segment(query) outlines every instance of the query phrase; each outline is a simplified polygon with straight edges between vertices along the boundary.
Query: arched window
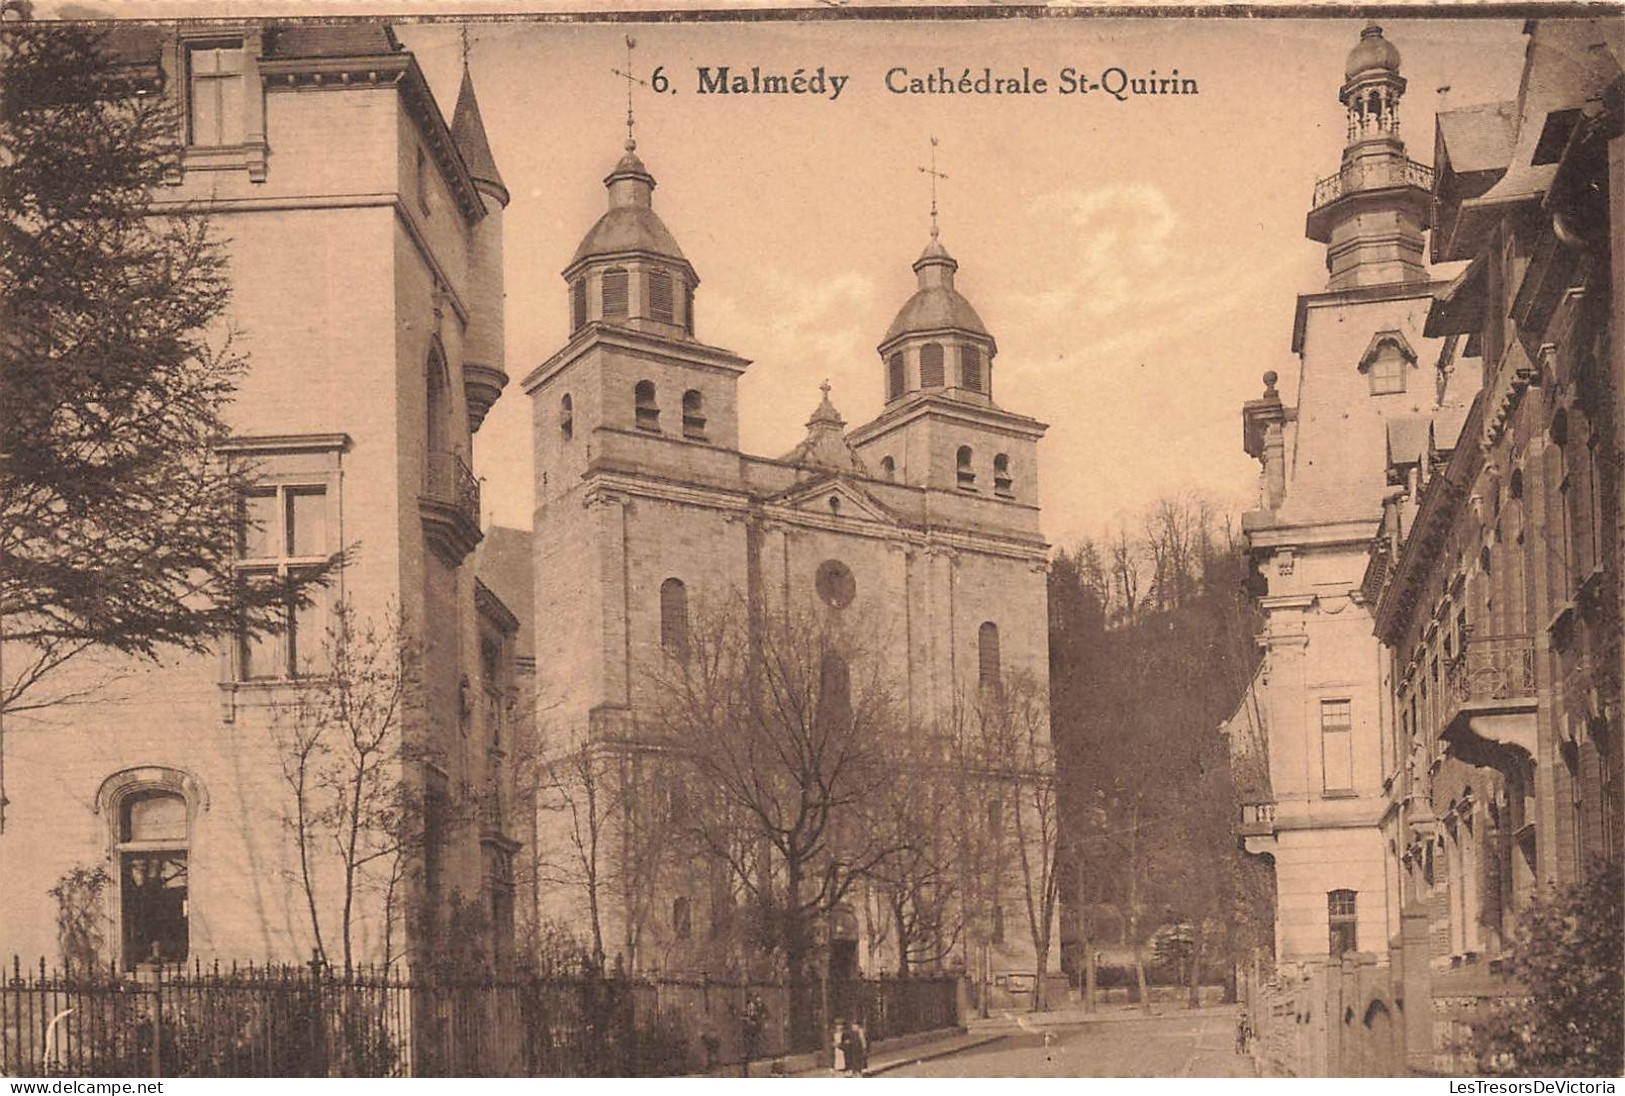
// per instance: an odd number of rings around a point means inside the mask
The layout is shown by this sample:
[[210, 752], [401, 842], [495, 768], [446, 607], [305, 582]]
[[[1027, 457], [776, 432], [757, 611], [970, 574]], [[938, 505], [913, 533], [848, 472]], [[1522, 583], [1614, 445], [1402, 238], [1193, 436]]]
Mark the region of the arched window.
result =
[[567, 393], [561, 397], [559, 416], [559, 426], [562, 437], [566, 441], [570, 441], [573, 437], [573, 401], [571, 395]]
[[186, 799], [177, 791], [150, 788], [132, 792], [119, 800], [116, 853], [119, 871], [119, 898], [122, 934], [122, 954], [127, 967], [143, 962], [181, 962], [187, 957], [189, 944], [188, 893], [189, 810]]
[[426, 446], [432, 462], [435, 455], [450, 452], [449, 423], [449, 381], [446, 364], [440, 348], [436, 345], [431, 348], [426, 364]]
[[963, 489], [974, 489], [975, 479], [975, 474], [973, 466], [973, 452], [969, 446], [960, 446], [957, 452], [956, 464], [958, 485]]
[[1000, 685], [1002, 678], [1001, 657], [999, 631], [997, 625], [992, 622], [983, 622], [978, 629], [978, 679], [980, 687], [997, 689]]
[[1327, 899], [1329, 934], [1329, 954], [1334, 957], [1358, 951], [1357, 930], [1357, 894], [1354, 890], [1340, 889], [1328, 892]]
[[607, 318], [623, 318], [628, 314], [629, 300], [629, 275], [626, 270], [617, 268], [605, 271], [602, 277], [602, 315]]
[[637, 383], [634, 390], [635, 404], [635, 424], [638, 429], [653, 432], [660, 432], [659, 407], [657, 402], [656, 387], [652, 381], [644, 380]]
[[894, 400], [901, 397], [906, 392], [906, 371], [904, 355], [899, 351], [893, 353], [889, 358], [887, 364], [887, 384], [888, 400]]
[[585, 275], [574, 280], [571, 286], [572, 334], [586, 325], [588, 308], [587, 285]]
[[960, 360], [961, 386], [968, 390], [980, 392], [984, 391], [981, 352], [976, 346], [962, 346], [960, 350]]
[[1008, 454], [1000, 453], [995, 456], [993, 468], [995, 493], [1006, 497], [1013, 495], [1013, 481], [1010, 470], [1010, 460]]
[[827, 731], [834, 732], [850, 724], [852, 718], [849, 669], [845, 660], [838, 654], [826, 653], [821, 661], [820, 674], [818, 721]]
[[943, 347], [936, 343], [927, 343], [920, 349], [920, 383], [922, 388], [942, 388], [945, 382], [944, 369], [944, 356]]
[[682, 404], [684, 437], [703, 440], [706, 436], [706, 425], [707, 421], [704, 411], [703, 395], [700, 391], [691, 389], [684, 393]]
[[688, 603], [685, 583], [674, 577], [664, 581], [660, 589], [660, 632], [662, 648], [673, 657], [683, 661], [687, 658], [689, 637]]
[[889, 481], [895, 481], [895, 460], [889, 455], [882, 458], [880, 464], [880, 468], [883, 478]]
[[648, 277], [649, 314], [652, 318], [670, 323], [674, 321], [674, 285], [671, 275], [662, 271], [652, 271]]

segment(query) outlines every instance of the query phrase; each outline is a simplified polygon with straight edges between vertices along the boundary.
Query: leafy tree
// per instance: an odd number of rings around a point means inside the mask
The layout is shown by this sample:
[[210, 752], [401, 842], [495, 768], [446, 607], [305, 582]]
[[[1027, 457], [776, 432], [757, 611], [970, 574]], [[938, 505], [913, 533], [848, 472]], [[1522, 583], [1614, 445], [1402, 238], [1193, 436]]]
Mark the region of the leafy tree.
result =
[[1586, 881], [1537, 896], [1521, 916], [1511, 949], [1512, 976], [1528, 990], [1529, 999], [1499, 1012], [1475, 1028], [1474, 1047], [1485, 1072], [1506, 1075], [1618, 1077], [1625, 1071], [1622, 969], [1625, 896], [1619, 864], [1597, 864]]
[[229, 433], [223, 417], [247, 362], [226, 337], [209, 340], [225, 321], [229, 292], [225, 252], [201, 213], [158, 211], [153, 197], [179, 167], [178, 126], [172, 97], [149, 93], [89, 29], [25, 24], [8, 26], [0, 43], [0, 549], [0, 618], [8, 645], [0, 712], [37, 708], [83, 695], [85, 683], [42, 689], [63, 665], [97, 648], [153, 660], [166, 648], [197, 652], [236, 629], [274, 630], [338, 561], [279, 583], [247, 584], [234, 579], [232, 564], [244, 523], [239, 501], [255, 470], [217, 457], [214, 446]]

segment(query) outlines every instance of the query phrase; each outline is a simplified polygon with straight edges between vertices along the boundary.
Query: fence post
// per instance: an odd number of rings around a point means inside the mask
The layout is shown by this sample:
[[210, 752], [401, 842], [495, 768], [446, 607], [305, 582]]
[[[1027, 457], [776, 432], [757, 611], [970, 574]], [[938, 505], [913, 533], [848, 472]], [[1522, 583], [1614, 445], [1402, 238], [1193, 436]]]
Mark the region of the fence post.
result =
[[161, 1058], [162, 1038], [162, 984], [163, 964], [160, 960], [154, 965], [153, 986], [153, 1003], [151, 1013], [152, 1042], [151, 1046], [150, 1075], [154, 1078], [162, 1078]]

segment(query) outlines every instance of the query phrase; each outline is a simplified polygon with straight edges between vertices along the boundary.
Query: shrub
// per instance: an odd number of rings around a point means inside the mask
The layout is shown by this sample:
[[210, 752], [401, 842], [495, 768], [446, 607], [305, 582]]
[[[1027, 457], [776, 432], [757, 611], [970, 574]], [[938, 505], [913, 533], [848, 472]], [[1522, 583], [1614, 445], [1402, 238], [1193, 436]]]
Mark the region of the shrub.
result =
[[1473, 1048], [1483, 1071], [1492, 1074], [1618, 1076], [1625, 1071], [1622, 1025], [1622, 904], [1625, 894], [1619, 865], [1599, 865], [1585, 882], [1538, 896], [1521, 918], [1511, 949], [1512, 973], [1530, 994], [1524, 1001], [1503, 1008], [1474, 1027]]

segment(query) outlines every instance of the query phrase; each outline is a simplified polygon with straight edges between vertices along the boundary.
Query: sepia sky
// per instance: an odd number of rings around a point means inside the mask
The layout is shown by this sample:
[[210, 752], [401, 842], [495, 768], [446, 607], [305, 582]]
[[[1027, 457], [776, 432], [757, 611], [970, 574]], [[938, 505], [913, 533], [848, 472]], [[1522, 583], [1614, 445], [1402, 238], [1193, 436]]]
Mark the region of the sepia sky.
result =
[[[995, 336], [994, 399], [1051, 424], [1039, 451], [1044, 531], [1061, 546], [1138, 515], [1157, 496], [1194, 488], [1239, 511], [1256, 498], [1256, 466], [1241, 450], [1240, 403], [1259, 394], [1263, 370], [1279, 370], [1289, 399], [1297, 373], [1289, 342], [1296, 294], [1325, 288], [1324, 249], [1302, 235], [1314, 180], [1337, 170], [1344, 116], [1335, 95], [1361, 20], [1044, 18], [927, 22], [868, 20], [614, 24], [483, 22], [471, 28], [471, 64], [491, 145], [513, 200], [505, 216], [508, 388], [476, 438], [476, 471], [484, 478], [487, 517], [522, 527], [531, 524], [530, 408], [518, 382], [565, 341], [568, 315], [561, 271], [606, 204], [602, 183], [625, 139], [624, 34], [635, 35], [637, 74], [662, 66], [676, 93], [637, 92], [637, 149], [658, 183], [654, 204], [698, 273], [697, 336], [754, 361], [740, 384], [741, 441], [745, 450], [777, 457], [799, 442], [825, 377], [850, 427], [872, 418], [882, 407], [882, 370], [874, 348], [915, 284], [910, 265], [927, 241], [929, 136], [939, 138], [941, 239], [960, 264], [958, 284]], [[1400, 114], [1412, 157], [1431, 163], [1436, 89], [1448, 83], [1453, 106], [1515, 96], [1525, 46], [1518, 21], [1385, 21], [1410, 85]], [[1019, 76], [1023, 67], [1052, 81], [1049, 95], [896, 95], [883, 80], [894, 65], [922, 74], [937, 68]], [[839, 97], [696, 95], [700, 65], [788, 74], [800, 68], [850, 76]], [[1115, 98], [1054, 92], [1059, 70], [1070, 65], [1096, 81], [1107, 68], [1197, 79], [1199, 95]], [[399, 25], [450, 119], [462, 64], [458, 27], [445, 23]]]

